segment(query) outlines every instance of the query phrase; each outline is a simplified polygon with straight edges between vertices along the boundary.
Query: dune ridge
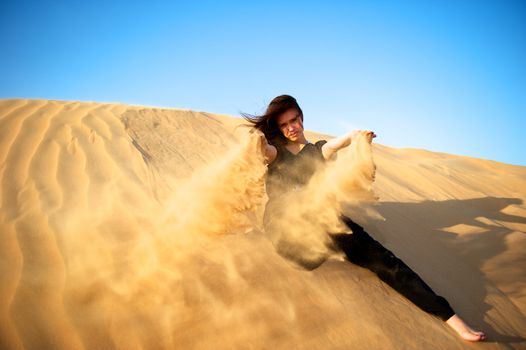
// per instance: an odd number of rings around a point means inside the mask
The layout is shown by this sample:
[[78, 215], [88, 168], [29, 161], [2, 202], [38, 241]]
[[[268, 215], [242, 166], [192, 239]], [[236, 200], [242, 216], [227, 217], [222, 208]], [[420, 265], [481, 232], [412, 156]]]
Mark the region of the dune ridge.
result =
[[[262, 180], [265, 169], [257, 155], [258, 137], [248, 137], [239, 119], [193, 111], [98, 103], [16, 99], [0, 101], [0, 231], [4, 234], [0, 250], [0, 349], [65, 349], [282, 348], [457, 349], [472, 348], [439, 321], [422, 312], [379, 281], [372, 273], [339, 260], [329, 260], [313, 271], [300, 270], [277, 254], [272, 242], [259, 231], [265, 195]], [[376, 144], [371, 147], [378, 172], [372, 189], [366, 181], [359, 187], [380, 197], [374, 208], [378, 215], [359, 218], [371, 234], [408, 263], [468, 321], [486, 330], [490, 340], [481, 346], [490, 349], [520, 349], [526, 347], [526, 254], [526, 167], [420, 150], [399, 150]], [[324, 136], [308, 132], [310, 142]]]

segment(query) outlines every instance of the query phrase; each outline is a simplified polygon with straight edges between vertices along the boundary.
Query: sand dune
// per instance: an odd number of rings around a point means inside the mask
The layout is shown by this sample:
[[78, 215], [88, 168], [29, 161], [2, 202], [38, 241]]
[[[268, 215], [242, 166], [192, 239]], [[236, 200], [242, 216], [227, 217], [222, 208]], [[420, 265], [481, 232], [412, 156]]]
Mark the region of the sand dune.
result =
[[[376, 278], [371, 272], [332, 258], [313, 271], [302, 270], [278, 254], [272, 242], [259, 230], [265, 196], [262, 178], [266, 169], [257, 155], [258, 137], [248, 137], [238, 118], [191, 111], [111, 104], [38, 100], [1, 100], [0, 105], [0, 233], [0, 349], [290, 349], [470, 349], [526, 349], [526, 168], [497, 162], [412, 149], [395, 149], [377, 144], [372, 148], [377, 170], [373, 191], [380, 198], [375, 208], [379, 215], [360, 218], [371, 234], [410, 265], [470, 323], [487, 331], [489, 340], [483, 344], [470, 344], [461, 340], [439, 320], [425, 314]], [[325, 136], [309, 132], [308, 139], [314, 141]]]

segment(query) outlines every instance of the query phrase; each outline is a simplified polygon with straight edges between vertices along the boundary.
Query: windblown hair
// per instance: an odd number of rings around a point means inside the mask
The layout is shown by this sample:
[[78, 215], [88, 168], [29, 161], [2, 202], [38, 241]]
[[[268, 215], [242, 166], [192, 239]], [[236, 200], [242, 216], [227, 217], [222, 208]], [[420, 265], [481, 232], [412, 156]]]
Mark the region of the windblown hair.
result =
[[287, 140], [281, 131], [277, 123], [278, 116], [291, 109], [296, 109], [300, 114], [303, 121], [303, 113], [299, 105], [294, 97], [287, 95], [281, 95], [276, 97], [271, 101], [264, 114], [259, 116], [249, 115], [251, 114], [241, 113], [242, 117], [250, 123], [253, 128], [262, 131], [268, 142], [272, 144], [280, 143], [281, 144], [285, 144]]

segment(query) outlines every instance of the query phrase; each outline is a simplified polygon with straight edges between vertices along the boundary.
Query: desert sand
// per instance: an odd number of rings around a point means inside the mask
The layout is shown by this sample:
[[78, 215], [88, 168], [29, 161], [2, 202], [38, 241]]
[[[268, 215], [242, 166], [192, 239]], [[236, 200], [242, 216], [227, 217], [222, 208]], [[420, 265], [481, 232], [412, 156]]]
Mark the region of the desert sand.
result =
[[[352, 184], [344, 182], [368, 209], [355, 214], [370, 234], [410, 265], [439, 294], [447, 298], [455, 310], [474, 327], [484, 330], [489, 338], [483, 343], [464, 342], [444, 322], [421, 311], [369, 272], [332, 254], [317, 269], [305, 270], [278, 254], [272, 237], [267, 237], [261, 230], [261, 215], [266, 198], [262, 181], [266, 168], [257, 152], [259, 139], [240, 126], [242, 119], [210, 113], [119, 104], [12, 99], [0, 101], [0, 233], [0, 349], [448, 349], [526, 349], [526, 168], [492, 161], [414, 149], [397, 149], [374, 143], [371, 153], [377, 168], [374, 184], [370, 173], [351, 173]], [[310, 132], [306, 134], [310, 142], [331, 137]], [[370, 169], [372, 159], [364, 158], [365, 169]]]

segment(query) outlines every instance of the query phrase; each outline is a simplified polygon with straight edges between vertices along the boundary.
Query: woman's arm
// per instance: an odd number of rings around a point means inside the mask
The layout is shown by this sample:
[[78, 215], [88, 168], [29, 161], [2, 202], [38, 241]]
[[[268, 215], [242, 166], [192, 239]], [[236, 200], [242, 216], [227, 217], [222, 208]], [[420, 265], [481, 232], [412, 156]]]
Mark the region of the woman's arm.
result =
[[275, 146], [268, 144], [267, 140], [266, 139], [262, 134], [261, 139], [262, 143], [261, 144], [261, 149], [264, 156], [265, 161], [266, 165], [271, 163], [276, 159], [277, 155], [277, 150]]
[[322, 146], [322, 151], [323, 157], [327, 160], [331, 159], [339, 150], [348, 146], [352, 143], [353, 138], [354, 138], [359, 134], [365, 134], [368, 138], [369, 142], [372, 142], [372, 139], [376, 137], [376, 133], [375, 135], [374, 132], [365, 130], [357, 130], [350, 132], [341, 136], [330, 140]]

